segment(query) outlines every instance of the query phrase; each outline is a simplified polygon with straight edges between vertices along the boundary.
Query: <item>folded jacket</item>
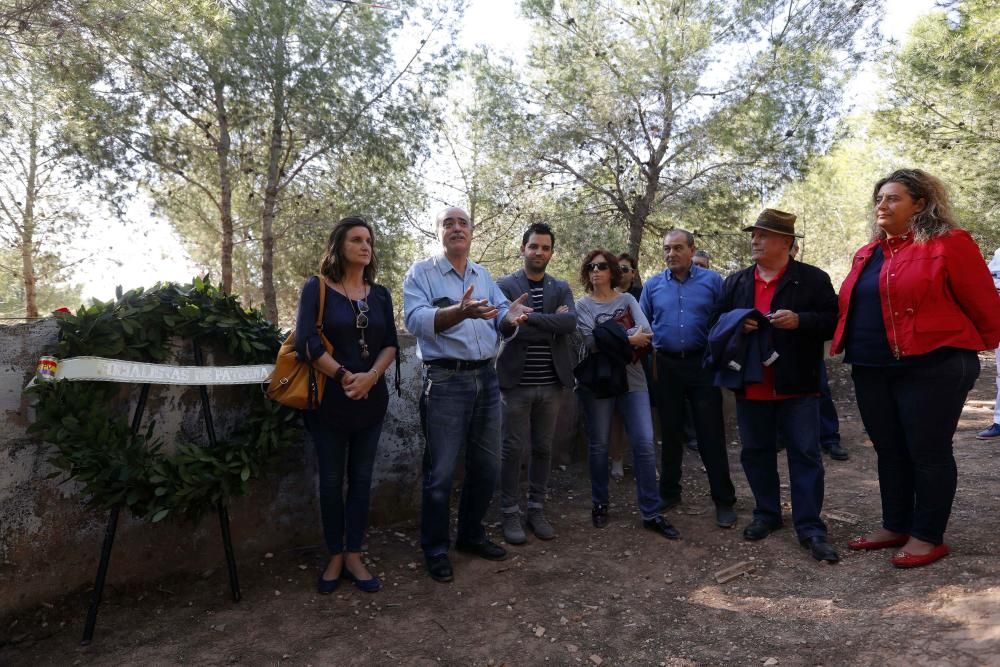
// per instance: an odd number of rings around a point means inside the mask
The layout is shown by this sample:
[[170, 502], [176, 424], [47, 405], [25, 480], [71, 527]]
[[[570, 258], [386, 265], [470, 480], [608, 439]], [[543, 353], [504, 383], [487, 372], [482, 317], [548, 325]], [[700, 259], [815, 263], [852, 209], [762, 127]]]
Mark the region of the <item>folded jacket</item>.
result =
[[[773, 363], [778, 357], [771, 339], [771, 323], [764, 315], [754, 308], [740, 308], [723, 313], [710, 331], [703, 366], [714, 371], [713, 381], [716, 386], [736, 390], [747, 384], [760, 383], [763, 379], [763, 368]], [[744, 332], [742, 324], [748, 318], [757, 320], [759, 329], [749, 333]]]

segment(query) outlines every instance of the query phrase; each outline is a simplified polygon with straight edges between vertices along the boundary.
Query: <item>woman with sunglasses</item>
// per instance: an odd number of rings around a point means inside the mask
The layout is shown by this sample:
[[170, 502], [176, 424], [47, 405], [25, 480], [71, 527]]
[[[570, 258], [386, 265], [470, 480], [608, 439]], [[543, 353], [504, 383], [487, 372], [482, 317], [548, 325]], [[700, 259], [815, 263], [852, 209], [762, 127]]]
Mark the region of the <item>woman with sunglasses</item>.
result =
[[[383, 375], [397, 352], [398, 344], [391, 298], [387, 289], [375, 283], [377, 263], [372, 225], [358, 216], [341, 219], [331, 232], [320, 268], [320, 277], [312, 276], [301, 291], [295, 331], [298, 358], [312, 360], [313, 366], [329, 377], [319, 410], [303, 412], [305, 424], [315, 444], [319, 481], [320, 507], [326, 545], [331, 557], [316, 587], [320, 594], [333, 593], [342, 577], [354, 582], [361, 591], [374, 592], [380, 589], [380, 580], [368, 571], [362, 559], [362, 547], [368, 520], [372, 475], [377, 447], [388, 403], [388, 389]], [[324, 349], [315, 327], [321, 288], [325, 293], [322, 331], [334, 348], [332, 357]], [[346, 503], [343, 491], [345, 468], [347, 479]]]
[[[637, 353], [633, 353], [630, 362], [624, 362], [626, 383], [617, 395], [599, 397], [594, 389], [582, 382], [577, 389], [584, 403], [589, 443], [588, 455], [592, 487], [592, 519], [595, 527], [604, 528], [608, 522], [609, 486], [608, 450], [612, 416], [616, 410], [621, 414], [632, 445], [634, 474], [636, 479], [638, 503], [644, 527], [670, 539], [677, 539], [680, 533], [659, 514], [661, 502], [658, 489], [652, 422], [645, 375]], [[614, 363], [614, 357], [601, 350], [601, 342], [609, 338], [626, 339], [628, 344], [635, 352], [651, 345], [651, 327], [632, 294], [616, 292], [614, 288], [621, 281], [621, 273], [616, 255], [601, 249], [588, 253], [581, 267], [580, 278], [587, 295], [577, 302], [578, 328], [583, 337], [587, 355], [604, 355], [604, 363]]]

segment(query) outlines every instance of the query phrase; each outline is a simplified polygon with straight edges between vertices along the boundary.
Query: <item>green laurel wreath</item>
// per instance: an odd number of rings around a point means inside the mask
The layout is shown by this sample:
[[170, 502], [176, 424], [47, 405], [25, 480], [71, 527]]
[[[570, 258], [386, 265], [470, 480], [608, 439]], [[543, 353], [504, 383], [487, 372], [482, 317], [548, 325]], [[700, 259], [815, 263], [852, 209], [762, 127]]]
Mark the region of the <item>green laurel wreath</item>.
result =
[[[228, 440], [207, 448], [191, 442], [179, 442], [172, 457], [162, 451], [164, 442], [154, 436], [155, 422], [132, 436], [123, 385], [111, 382], [39, 382], [28, 391], [37, 396], [36, 418], [28, 431], [53, 447], [48, 461], [59, 470], [49, 476], [80, 482], [91, 503], [106, 509], [122, 503], [138, 518], [156, 522], [170, 515], [195, 519], [230, 497], [247, 494], [250, 479], [258, 478], [274, 453], [294, 440], [298, 413], [267, 399], [258, 385], [246, 385], [248, 414]], [[123, 293], [119, 286], [115, 301], [97, 302], [74, 313], [56, 313], [59, 330], [58, 358], [88, 355], [136, 361], [163, 361], [168, 355], [167, 341], [173, 337], [221, 346], [241, 364], [273, 363], [281, 343], [281, 331], [255, 310], [242, 307], [236, 297], [222, 293], [205, 278], [183, 286], [169, 283]]]

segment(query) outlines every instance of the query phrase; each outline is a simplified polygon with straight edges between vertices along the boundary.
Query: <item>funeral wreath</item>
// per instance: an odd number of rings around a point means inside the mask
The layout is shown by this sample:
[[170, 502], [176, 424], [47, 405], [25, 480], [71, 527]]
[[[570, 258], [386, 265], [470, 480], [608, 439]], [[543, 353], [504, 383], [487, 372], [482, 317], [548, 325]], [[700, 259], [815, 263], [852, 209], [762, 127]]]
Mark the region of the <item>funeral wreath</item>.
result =
[[[249, 412], [227, 439], [210, 448], [185, 439], [177, 443], [174, 453], [168, 456], [152, 422], [132, 435], [127, 397], [138, 393], [136, 385], [81, 381], [39, 382], [28, 390], [37, 397], [35, 421], [29, 430], [53, 448], [48, 461], [59, 470], [53, 474], [80, 483], [93, 504], [106, 508], [121, 504], [138, 517], [156, 522], [168, 516], [198, 517], [229, 497], [247, 494], [249, 481], [261, 475], [273, 454], [295, 438], [297, 413], [267, 399], [258, 384], [231, 389], [247, 393], [242, 405]], [[87, 355], [132, 361], [161, 362], [168, 358], [170, 338], [192, 341], [229, 353], [240, 364], [273, 364], [283, 334], [255, 309], [244, 308], [236, 297], [223, 293], [206, 278], [185, 285], [159, 284], [148, 290], [117, 291], [115, 300], [78, 308], [76, 313], [56, 313], [59, 335], [57, 356], [62, 359]]]

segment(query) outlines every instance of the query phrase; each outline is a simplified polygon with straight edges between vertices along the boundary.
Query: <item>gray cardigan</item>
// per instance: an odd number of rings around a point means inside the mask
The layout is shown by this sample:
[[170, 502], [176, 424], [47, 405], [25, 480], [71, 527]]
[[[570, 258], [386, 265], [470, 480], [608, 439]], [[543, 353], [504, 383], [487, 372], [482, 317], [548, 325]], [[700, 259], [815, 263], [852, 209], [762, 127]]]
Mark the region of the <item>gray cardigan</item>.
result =
[[[505, 341], [499, 351], [496, 364], [499, 382], [501, 389], [512, 389], [520, 384], [528, 345], [547, 342], [551, 345], [553, 362], [558, 379], [563, 386], [572, 387], [574, 383], [573, 370], [576, 360], [576, 355], [569, 338], [576, 331], [577, 321], [573, 296], [568, 283], [546, 274], [544, 280], [543, 311], [529, 314], [527, 321], [520, 326], [515, 336]], [[498, 279], [497, 285], [505, 295], [511, 301], [530, 291], [530, 285], [523, 269]], [[569, 312], [560, 314], [554, 312], [562, 305], [568, 306]]]

